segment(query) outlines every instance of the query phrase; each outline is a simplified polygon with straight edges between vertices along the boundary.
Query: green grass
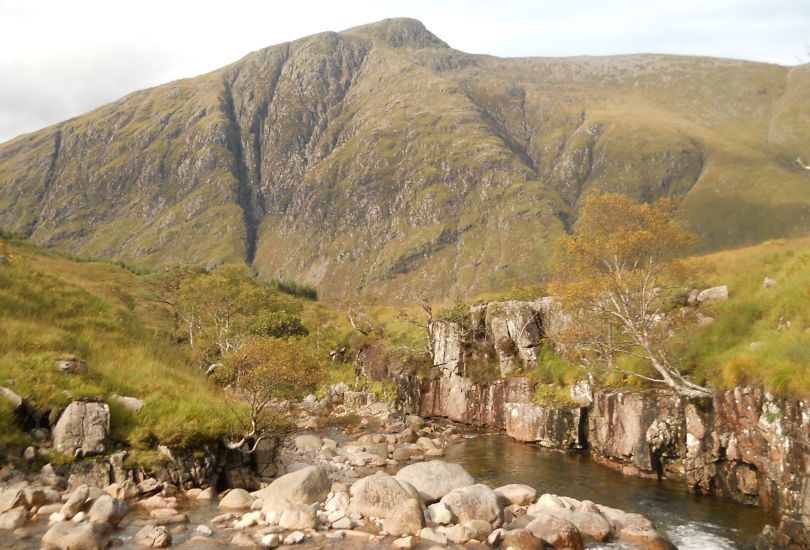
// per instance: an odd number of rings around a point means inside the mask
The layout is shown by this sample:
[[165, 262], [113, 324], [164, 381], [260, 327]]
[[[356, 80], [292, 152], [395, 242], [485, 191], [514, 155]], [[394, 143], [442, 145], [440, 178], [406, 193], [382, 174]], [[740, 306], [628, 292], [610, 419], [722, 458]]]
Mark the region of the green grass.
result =
[[[728, 284], [730, 289], [729, 301], [701, 306], [701, 312], [714, 318], [714, 322], [704, 327], [696, 327], [684, 336], [685, 357], [684, 367], [717, 387], [726, 388], [742, 384], [762, 385], [772, 393], [806, 399], [810, 394], [810, 238], [789, 241], [775, 241], [753, 247], [714, 254], [700, 259], [713, 270], [706, 278], [708, 284]], [[776, 286], [766, 289], [763, 284], [765, 276], [777, 280]]]
[[[142, 302], [139, 277], [117, 266], [94, 263], [78, 263], [62, 257], [45, 253], [23, 243], [9, 245], [13, 261], [0, 267], [0, 380], [40, 410], [64, 406], [72, 399], [92, 398], [107, 401], [111, 408], [111, 437], [129, 446], [148, 449], [159, 443], [176, 447], [186, 447], [218, 438], [229, 426], [233, 404], [198, 372], [189, 367], [185, 351], [168, 339], [169, 328], [164, 326], [167, 312], [155, 311], [156, 306]], [[54, 369], [53, 360], [66, 356], [76, 356], [87, 360], [90, 372], [86, 375], [66, 375]], [[111, 400], [112, 394], [138, 397], [146, 401], [145, 407], [136, 415]], [[0, 413], [4, 433], [15, 429], [7, 414]]]

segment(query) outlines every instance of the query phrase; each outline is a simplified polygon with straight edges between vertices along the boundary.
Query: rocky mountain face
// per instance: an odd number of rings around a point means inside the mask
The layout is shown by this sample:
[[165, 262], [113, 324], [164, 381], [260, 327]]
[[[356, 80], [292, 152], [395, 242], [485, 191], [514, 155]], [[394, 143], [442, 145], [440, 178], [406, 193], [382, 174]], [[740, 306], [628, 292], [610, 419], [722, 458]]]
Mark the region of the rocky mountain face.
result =
[[89, 113], [0, 145], [0, 227], [79, 255], [109, 257], [145, 265], [182, 261], [204, 265], [244, 260], [265, 277], [293, 278], [317, 285], [326, 299], [343, 302], [359, 295], [393, 302], [425, 290], [434, 297], [466, 296], [538, 280], [544, 274], [553, 241], [573, 222], [582, 195], [598, 191], [619, 191], [647, 201], [665, 195], [681, 196], [680, 215], [702, 235], [704, 249], [715, 249], [810, 231], [810, 174], [795, 159], [810, 160], [810, 65], [793, 68], [729, 60], [655, 55], [604, 57], [505, 59], [457, 52], [412, 19], [393, 19], [339, 33], [327, 32], [258, 51], [216, 72], [138, 92]]

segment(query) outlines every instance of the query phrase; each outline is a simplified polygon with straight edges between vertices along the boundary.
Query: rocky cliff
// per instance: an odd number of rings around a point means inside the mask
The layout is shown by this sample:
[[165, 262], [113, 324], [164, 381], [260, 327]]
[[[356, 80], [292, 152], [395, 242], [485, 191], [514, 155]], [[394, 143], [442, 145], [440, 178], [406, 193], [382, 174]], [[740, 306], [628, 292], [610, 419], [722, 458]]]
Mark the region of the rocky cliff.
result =
[[654, 55], [604, 57], [503, 59], [457, 52], [414, 20], [395, 19], [338, 33], [327, 32], [257, 51], [218, 71], [135, 93], [89, 113], [0, 145], [0, 227], [78, 255], [107, 257], [147, 265], [184, 261], [206, 266], [225, 261], [246, 261], [267, 277], [293, 278], [317, 285], [322, 296], [335, 301], [363, 294], [395, 302], [425, 289], [435, 297], [473, 295], [538, 280], [546, 267], [551, 243], [575, 218], [579, 199], [588, 192], [613, 190], [647, 200], [666, 195], [682, 196], [680, 215], [698, 230], [706, 248], [721, 248], [810, 230], [809, 173], [794, 162], [797, 155], [810, 158], [807, 117], [809, 66], [792, 68], [730, 60]]
[[[534, 394], [531, 380], [521, 376], [505, 376], [481, 386], [464, 376], [463, 356], [453, 371], [441, 368], [448, 348], [464, 348], [452, 324], [444, 324], [442, 330], [433, 332], [436, 377], [428, 380], [406, 379], [400, 382], [400, 402], [406, 410], [430, 417], [443, 417], [467, 424], [500, 428], [516, 439], [561, 449], [588, 448], [596, 460], [627, 475], [656, 478], [667, 477], [680, 480], [693, 492], [728, 497], [810, 525], [810, 402], [778, 398], [756, 387], [715, 392], [711, 399], [691, 400], [665, 390], [642, 393], [614, 391], [590, 391], [586, 384], [577, 384], [575, 392], [582, 408], [554, 408], [531, 402]], [[473, 310], [481, 313], [488, 327], [508, 326], [513, 321], [537, 327], [536, 339], [543, 335], [543, 301], [491, 303]], [[499, 365], [523, 364], [523, 346], [500, 346], [511, 351], [511, 358], [498, 357]], [[489, 340], [518, 332], [483, 332]]]

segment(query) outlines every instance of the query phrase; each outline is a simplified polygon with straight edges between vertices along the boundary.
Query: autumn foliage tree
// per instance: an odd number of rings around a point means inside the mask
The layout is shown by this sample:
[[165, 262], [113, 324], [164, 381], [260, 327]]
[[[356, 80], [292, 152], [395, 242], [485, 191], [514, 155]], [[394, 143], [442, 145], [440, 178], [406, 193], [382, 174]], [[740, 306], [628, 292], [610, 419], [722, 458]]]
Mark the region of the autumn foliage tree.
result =
[[708, 389], [692, 382], [679, 369], [672, 342], [679, 316], [671, 313], [688, 272], [680, 257], [695, 237], [684, 225], [673, 219], [676, 204], [666, 199], [653, 204], [637, 203], [622, 195], [607, 194], [586, 198], [573, 232], [558, 242], [554, 258], [556, 273], [551, 289], [559, 304], [561, 321], [554, 337], [567, 359], [584, 364], [593, 375], [618, 370], [617, 359], [623, 355], [639, 358], [648, 364], [656, 374], [649, 376], [636, 372], [625, 373], [668, 386], [684, 396], [699, 397], [709, 394]]
[[237, 349], [232, 350], [224, 355], [222, 366], [214, 372], [214, 379], [229, 387], [248, 404], [246, 410], [237, 410], [238, 432], [226, 440], [227, 447], [253, 452], [261, 440], [278, 434], [284, 412], [283, 401], [293, 399], [299, 399], [314, 391], [325, 377], [325, 365], [318, 356], [296, 339], [281, 339], [262, 337], [250, 337]]

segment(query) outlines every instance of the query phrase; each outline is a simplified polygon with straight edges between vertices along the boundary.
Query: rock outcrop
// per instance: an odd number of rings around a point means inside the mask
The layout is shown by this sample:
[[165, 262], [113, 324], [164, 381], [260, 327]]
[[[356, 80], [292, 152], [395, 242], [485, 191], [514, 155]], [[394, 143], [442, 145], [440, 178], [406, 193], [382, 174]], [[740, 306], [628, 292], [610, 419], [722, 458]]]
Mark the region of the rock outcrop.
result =
[[109, 406], [104, 403], [75, 401], [70, 403], [59, 418], [53, 431], [53, 443], [56, 451], [71, 456], [81, 456], [102, 453], [105, 449], [110, 427], [110, 413]]

